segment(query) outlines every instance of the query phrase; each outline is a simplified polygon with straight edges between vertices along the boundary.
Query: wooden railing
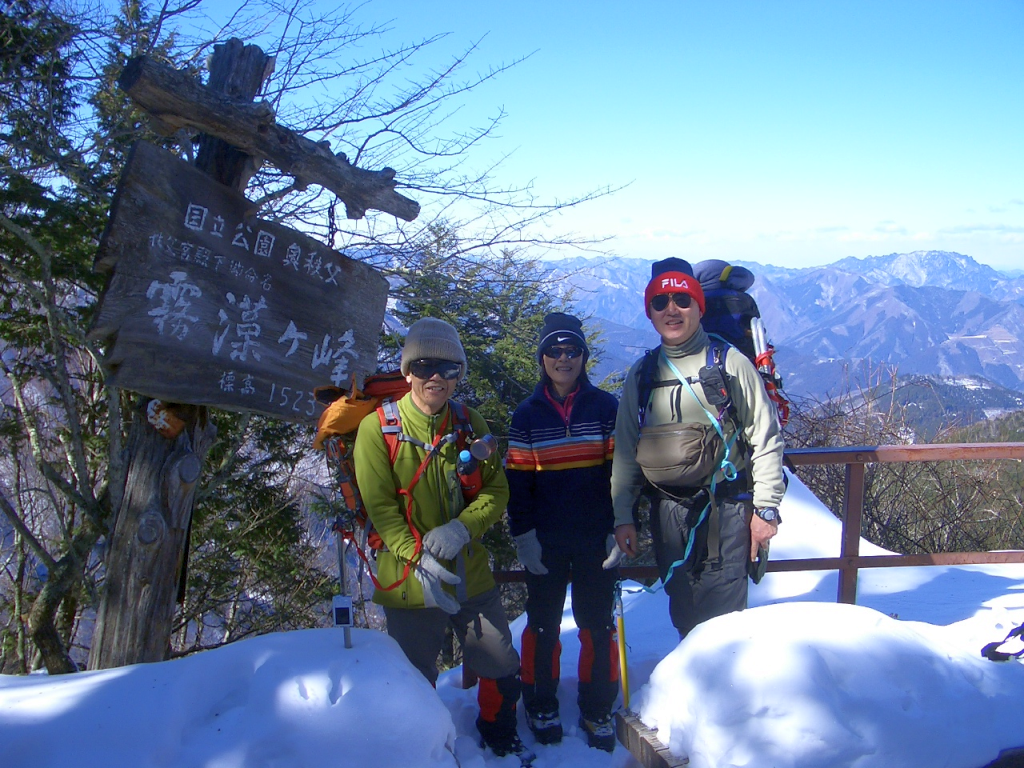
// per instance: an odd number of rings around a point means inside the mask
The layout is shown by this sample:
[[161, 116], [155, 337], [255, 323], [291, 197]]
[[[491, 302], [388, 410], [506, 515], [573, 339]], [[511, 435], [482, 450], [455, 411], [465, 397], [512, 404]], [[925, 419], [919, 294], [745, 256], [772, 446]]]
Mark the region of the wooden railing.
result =
[[[838, 570], [840, 574], [837, 601], [852, 604], [856, 602], [858, 570], [862, 568], [1003, 563], [1024, 563], [1024, 551], [865, 556], [859, 554], [865, 485], [865, 465], [871, 463], [905, 463], [930, 461], [1007, 459], [1024, 460], [1024, 443], [986, 443], [982, 444], [952, 444], [794, 449], [785, 452], [792, 466], [845, 464], [846, 470], [840, 556], [831, 558], [811, 558], [769, 561], [768, 572]], [[621, 576], [640, 580], [658, 578], [657, 566], [622, 566], [619, 570]], [[494, 576], [499, 583], [524, 581], [524, 571], [497, 571]]]

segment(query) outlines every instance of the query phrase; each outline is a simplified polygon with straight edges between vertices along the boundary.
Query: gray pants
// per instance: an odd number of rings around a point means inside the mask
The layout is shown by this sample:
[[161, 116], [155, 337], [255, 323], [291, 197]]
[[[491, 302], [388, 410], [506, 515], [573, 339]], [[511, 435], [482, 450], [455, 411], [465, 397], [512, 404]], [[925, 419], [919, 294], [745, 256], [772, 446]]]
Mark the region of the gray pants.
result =
[[497, 587], [463, 601], [459, 613], [452, 616], [437, 608], [410, 609], [385, 607], [388, 634], [396, 640], [412, 664], [434, 685], [438, 676], [436, 661], [443, 644], [446, 626], [451, 625], [461, 645], [465, 664], [481, 677], [496, 679], [518, 674], [520, 659], [512, 644], [512, 637]]
[[[753, 504], [747, 499], [723, 498], [718, 500], [718, 515], [698, 527], [692, 552], [684, 564], [676, 566], [664, 587], [669, 600], [670, 617], [682, 640], [697, 624], [711, 618], [746, 608], [750, 538], [749, 523]], [[683, 559], [691, 525], [706, 500], [706, 496], [699, 501], [689, 502], [660, 497], [652, 499], [651, 528], [657, 564], [664, 582], [671, 564]]]

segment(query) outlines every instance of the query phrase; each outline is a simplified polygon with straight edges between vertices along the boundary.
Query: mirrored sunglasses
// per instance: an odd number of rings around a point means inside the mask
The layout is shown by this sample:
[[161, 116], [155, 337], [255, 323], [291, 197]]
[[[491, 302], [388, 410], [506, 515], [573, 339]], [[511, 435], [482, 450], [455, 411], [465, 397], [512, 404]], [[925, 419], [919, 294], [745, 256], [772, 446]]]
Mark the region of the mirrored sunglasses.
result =
[[652, 309], [659, 312], [663, 311], [667, 308], [670, 299], [679, 309], [687, 309], [691, 304], [692, 299], [689, 294], [681, 293], [674, 293], [670, 294], [661, 294], [656, 296], [651, 299], [650, 305]]
[[548, 358], [555, 360], [559, 359], [563, 355], [568, 359], [574, 359], [583, 355], [583, 349], [575, 345], [554, 345], [546, 347], [543, 351], [543, 355]]
[[409, 370], [412, 375], [419, 379], [428, 380], [436, 374], [445, 380], [454, 380], [458, 378], [461, 372], [461, 364], [457, 362], [437, 359], [419, 359], [410, 363]]

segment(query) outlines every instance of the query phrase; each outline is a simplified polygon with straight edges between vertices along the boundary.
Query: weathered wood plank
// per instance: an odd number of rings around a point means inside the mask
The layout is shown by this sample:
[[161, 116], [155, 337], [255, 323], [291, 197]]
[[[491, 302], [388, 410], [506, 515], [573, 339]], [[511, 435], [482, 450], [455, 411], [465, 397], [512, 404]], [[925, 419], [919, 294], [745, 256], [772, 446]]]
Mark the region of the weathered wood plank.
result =
[[343, 153], [334, 154], [327, 143], [317, 143], [286, 127], [276, 124], [273, 108], [266, 102], [255, 104], [238, 101], [213, 93], [192, 76], [142, 55], [132, 59], [126, 65], [118, 82], [134, 102], [171, 128], [191, 127], [221, 139], [253, 156], [265, 158], [285, 173], [294, 176], [300, 187], [313, 182], [331, 191], [345, 204], [348, 218], [361, 219], [367, 210], [373, 209], [392, 214], [406, 221], [412, 221], [419, 215], [419, 203], [395, 192], [395, 171], [389, 168], [373, 171], [353, 166]]
[[1001, 443], [976, 443], [867, 446], [839, 448], [834, 447], [787, 449], [784, 456], [796, 466], [854, 463], [891, 463], [960, 460], [1024, 459], [1024, 443], [1016, 442]]
[[249, 201], [234, 190], [218, 183], [169, 152], [140, 142], [130, 157], [96, 261], [98, 270], [113, 270], [89, 335], [94, 339], [114, 339], [105, 359], [111, 384], [169, 402], [190, 403], [265, 414], [291, 421], [315, 421], [320, 411], [312, 395], [314, 387], [324, 385], [347, 386], [353, 375], [362, 376], [375, 370], [377, 343], [387, 301], [387, 282], [375, 269], [326, 247], [299, 232], [255, 218]]
[[665, 745], [658, 740], [656, 732], [646, 726], [633, 713], [620, 711], [615, 713], [616, 731], [618, 740], [646, 768], [678, 768], [689, 764], [688, 758], [680, 758], [672, 754]]

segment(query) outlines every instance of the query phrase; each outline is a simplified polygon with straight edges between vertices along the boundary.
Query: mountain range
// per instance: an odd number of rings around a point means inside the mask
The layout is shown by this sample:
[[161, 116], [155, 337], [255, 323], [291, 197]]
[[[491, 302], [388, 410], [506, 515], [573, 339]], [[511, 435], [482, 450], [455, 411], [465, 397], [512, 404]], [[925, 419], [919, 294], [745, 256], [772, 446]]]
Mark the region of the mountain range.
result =
[[[1000, 272], [965, 255], [942, 251], [918, 251], [910, 253], [844, 259], [825, 266], [795, 269], [737, 260], [758, 278], [750, 291], [758, 304], [776, 352], [775, 358], [789, 394], [820, 398], [869, 384], [878, 374], [926, 376], [950, 383], [970, 377], [972, 382], [989, 382], [1009, 392], [1006, 404], [991, 404], [991, 408], [1011, 410], [1022, 407], [1017, 396], [1024, 391], [1024, 276]], [[603, 350], [596, 378], [623, 371], [646, 349], [659, 342], [644, 312], [642, 294], [650, 276], [650, 262], [634, 258], [576, 258], [541, 263], [551, 285], [560, 285], [564, 297], [603, 334]]]

